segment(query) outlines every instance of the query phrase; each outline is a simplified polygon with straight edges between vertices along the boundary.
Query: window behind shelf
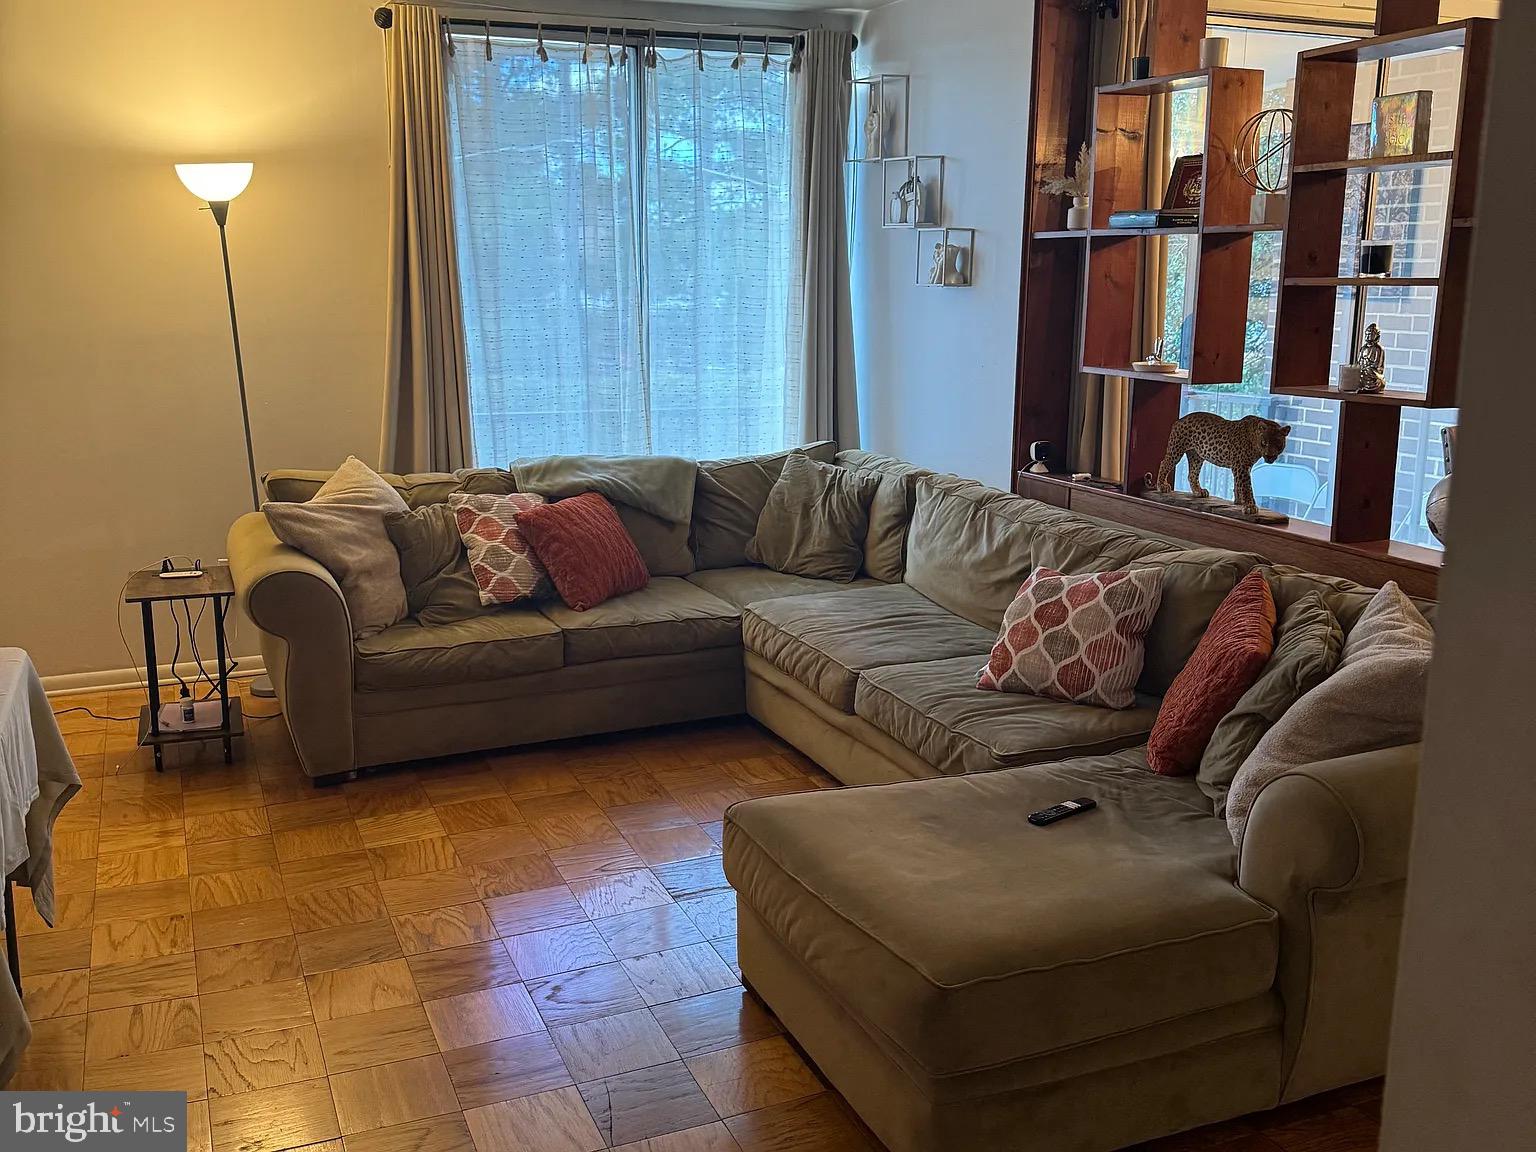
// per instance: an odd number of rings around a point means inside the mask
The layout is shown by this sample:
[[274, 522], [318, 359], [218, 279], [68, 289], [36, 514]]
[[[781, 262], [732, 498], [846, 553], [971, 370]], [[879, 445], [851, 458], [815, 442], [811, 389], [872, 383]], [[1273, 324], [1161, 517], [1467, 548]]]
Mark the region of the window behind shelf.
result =
[[[1331, 518], [1339, 416], [1338, 400], [1270, 395], [1281, 254], [1281, 235], [1261, 232], [1254, 237], [1242, 382], [1186, 388], [1180, 412], [1211, 411], [1233, 420], [1253, 413], [1293, 427], [1286, 451], [1273, 465], [1257, 464], [1252, 477], [1259, 505], [1305, 520], [1327, 524]], [[1352, 274], [1369, 214], [1371, 239], [1393, 240], [1396, 276], [1434, 276], [1438, 267], [1448, 196], [1449, 168], [1435, 167], [1380, 174], [1372, 191], [1365, 172], [1350, 175], [1346, 199], [1340, 275]], [[1361, 311], [1354, 289], [1340, 289], [1335, 316], [1334, 365], [1352, 360], [1365, 322], [1379, 324], [1393, 387], [1425, 388], [1436, 288], [1394, 287], [1371, 290]], [[1444, 473], [1439, 430], [1457, 421], [1456, 409], [1402, 408], [1392, 539], [1438, 548], [1424, 521], [1424, 498]], [[1212, 25], [1209, 33], [1231, 38], [1230, 66], [1262, 69], [1265, 74], [1263, 108], [1293, 107], [1296, 54], [1351, 37]], [[1451, 148], [1459, 87], [1459, 54], [1446, 52], [1394, 60], [1382, 81], [1384, 93], [1428, 88], [1435, 93], [1430, 149]], [[1164, 334], [1171, 346], [1180, 346], [1190, 326], [1196, 247], [1179, 237], [1169, 248], [1163, 296]], [[1204, 89], [1174, 94], [1169, 107], [1169, 156], [1201, 152]], [[1366, 154], [1365, 129], [1376, 84], [1375, 65], [1368, 65], [1357, 87], [1351, 155]], [[1231, 473], [1207, 467], [1201, 480], [1215, 495], [1232, 497]], [[1182, 473], [1176, 486], [1188, 489]]]

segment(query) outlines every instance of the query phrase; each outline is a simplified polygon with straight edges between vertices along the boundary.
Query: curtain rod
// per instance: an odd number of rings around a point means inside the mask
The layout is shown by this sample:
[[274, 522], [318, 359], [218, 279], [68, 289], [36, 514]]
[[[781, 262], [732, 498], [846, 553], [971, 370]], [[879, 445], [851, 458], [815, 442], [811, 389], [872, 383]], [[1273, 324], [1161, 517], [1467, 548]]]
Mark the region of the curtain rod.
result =
[[[490, 27], [534, 31], [541, 25], [547, 31], [583, 35], [590, 29], [613, 27], [614, 31], [649, 38], [653, 35], [711, 39], [734, 41], [744, 36], [761, 44], [764, 33], [768, 33], [769, 42], [792, 45], [810, 29], [802, 27], [753, 23], [732, 23], [665, 20], [649, 25], [636, 26], [610, 16], [562, 13], [559, 17], [566, 21], [579, 20], [583, 23], [552, 23], [541, 19], [550, 13], [514, 9], [499, 5], [460, 4], [446, 7], [439, 13], [448, 24], [483, 29], [488, 22]], [[386, 30], [392, 21], [392, 3], [387, 3], [373, 12], [374, 23]], [[464, 14], [471, 11], [483, 11], [521, 19], [491, 19]], [[851, 40], [856, 49], [859, 42], [856, 34]]]
[[700, 37], [707, 41], [727, 41], [733, 45], [744, 36], [748, 46], [761, 46], [765, 39], [771, 45], [794, 46], [803, 33], [773, 35], [727, 33], [723, 32], [670, 31], [666, 28], [638, 27], [627, 25], [577, 25], [519, 21], [478, 20], [465, 17], [446, 17], [449, 28], [483, 32], [488, 25], [492, 30], [513, 30], [531, 35], [541, 29], [545, 35], [569, 35], [577, 38], [610, 30], [615, 34], [615, 41], [631, 38], [637, 41], [648, 40], [653, 33], [660, 39], [679, 38], [691, 42]]

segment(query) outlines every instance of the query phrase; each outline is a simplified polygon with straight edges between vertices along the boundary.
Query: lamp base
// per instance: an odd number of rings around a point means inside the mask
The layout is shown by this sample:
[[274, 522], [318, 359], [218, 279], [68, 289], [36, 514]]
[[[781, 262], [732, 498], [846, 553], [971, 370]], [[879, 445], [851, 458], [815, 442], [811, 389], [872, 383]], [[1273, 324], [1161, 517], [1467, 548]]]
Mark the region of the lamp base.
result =
[[276, 697], [276, 692], [268, 675], [262, 674], [253, 680], [250, 687], [250, 692], [253, 696], [264, 699], [272, 699]]

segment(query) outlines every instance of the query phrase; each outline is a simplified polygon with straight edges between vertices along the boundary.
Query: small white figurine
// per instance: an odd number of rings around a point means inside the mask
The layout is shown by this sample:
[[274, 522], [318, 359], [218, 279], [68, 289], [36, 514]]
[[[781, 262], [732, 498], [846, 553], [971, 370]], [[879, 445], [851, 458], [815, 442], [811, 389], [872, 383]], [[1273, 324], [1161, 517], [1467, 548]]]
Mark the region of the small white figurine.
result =
[[871, 88], [869, 107], [863, 122], [863, 129], [865, 148], [865, 159], [876, 159], [883, 156], [881, 97], [878, 88]]
[[936, 242], [934, 246], [932, 263], [927, 283], [932, 286], [941, 286], [945, 284], [946, 264], [946, 245], [941, 242]]

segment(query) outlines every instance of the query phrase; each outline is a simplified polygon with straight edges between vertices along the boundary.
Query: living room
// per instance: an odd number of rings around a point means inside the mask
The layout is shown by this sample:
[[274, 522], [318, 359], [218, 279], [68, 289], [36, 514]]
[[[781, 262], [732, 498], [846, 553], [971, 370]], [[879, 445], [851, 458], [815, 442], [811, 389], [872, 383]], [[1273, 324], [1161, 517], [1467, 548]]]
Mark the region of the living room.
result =
[[0, 977], [0, 1128], [10, 1149], [61, 1147], [46, 1121], [93, 1108], [153, 1109], [155, 1147], [227, 1152], [757, 1152], [768, 1149], [1517, 1149], [1536, 1128], [1531, 1040], [1532, 601], [1523, 574], [1536, 527], [1525, 489], [1532, 411], [1517, 350], [1533, 315], [1523, 63], [1536, 53], [1536, 13], [1513, 0], [874, 0], [845, 4], [553, 0], [541, 6], [274, 0], [267, 4], [0, 0], [0, 523], [11, 546], [0, 623], [0, 826], [10, 978]]

